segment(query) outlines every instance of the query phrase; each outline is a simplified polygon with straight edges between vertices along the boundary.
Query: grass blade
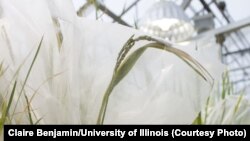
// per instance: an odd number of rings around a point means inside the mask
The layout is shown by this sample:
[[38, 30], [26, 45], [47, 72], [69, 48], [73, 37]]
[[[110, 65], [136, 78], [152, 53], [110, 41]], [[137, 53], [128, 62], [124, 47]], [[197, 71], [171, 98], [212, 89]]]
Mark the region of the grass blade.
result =
[[202, 125], [203, 123], [202, 124], [202, 119], [201, 112], [199, 112], [198, 116], [196, 118], [193, 122], [192, 124], [195, 125]]
[[3, 74], [3, 60], [0, 65], [0, 78]]
[[6, 118], [9, 114], [9, 110], [11, 106], [13, 99], [16, 89], [17, 80], [16, 82], [15, 80], [14, 86], [13, 86], [11, 94], [8, 102], [6, 110], [4, 111], [1, 118], [0, 128], [1, 130], [5, 122]]
[[37, 120], [34, 124], [34, 125], [38, 125], [39, 123], [43, 118], [41, 118]]
[[42, 44], [43, 38], [43, 36], [40, 41], [34, 57], [30, 66], [28, 72], [26, 76], [20, 92], [16, 103], [15, 106], [14, 110], [13, 111], [13, 116], [14, 114], [14, 113], [16, 109], [18, 103], [20, 99], [22, 93], [26, 84], [32, 69], [34, 65], [35, 61], [36, 60]]
[[104, 95], [103, 102], [102, 100], [102, 105], [100, 110], [97, 122], [97, 124], [103, 124], [105, 116], [107, 106], [109, 97], [114, 87], [126, 76], [135, 64], [136, 62], [139, 58], [144, 52], [147, 48], [140, 48], [134, 52], [128, 57], [125, 60], [120, 66], [114, 74], [112, 79]]
[[241, 94], [238, 99], [236, 104], [235, 105], [234, 110], [234, 114], [235, 116], [240, 106], [243, 96], [243, 94]]
[[[117, 84], [126, 76], [133, 67], [134, 66], [136, 62], [146, 50], [146, 49], [150, 48], [154, 48], [163, 50], [174, 54], [181, 59], [186, 63], [197, 73], [205, 80], [212, 80], [208, 82], [213, 85], [213, 79], [212, 77], [206, 69], [197, 61], [185, 52], [173, 47], [172, 48], [170, 44], [163, 43], [157, 39], [152, 38], [147, 36], [141, 36], [135, 39], [131, 39], [134, 37], [132, 35], [123, 47], [118, 56], [117, 62], [115, 67], [111, 81], [103, 97], [103, 99], [99, 114], [97, 121], [97, 124], [103, 124], [104, 122], [107, 107], [110, 95], [111, 95], [112, 91]], [[155, 42], [147, 44], [141, 47], [133, 52], [126, 58], [125, 58], [128, 52], [132, 47], [134, 45], [135, 41], [139, 41], [140, 40], [146, 40], [155, 41]]]
[[24, 94], [27, 105], [28, 111], [29, 120], [31, 125], [33, 125], [33, 122], [31, 114], [30, 105], [28, 98], [26, 94]]

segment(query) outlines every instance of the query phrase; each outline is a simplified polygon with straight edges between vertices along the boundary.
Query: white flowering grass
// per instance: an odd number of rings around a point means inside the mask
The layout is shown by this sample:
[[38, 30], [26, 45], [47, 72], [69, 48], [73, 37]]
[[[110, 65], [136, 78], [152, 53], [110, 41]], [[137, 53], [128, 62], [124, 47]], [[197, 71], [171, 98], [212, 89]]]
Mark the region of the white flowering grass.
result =
[[228, 72], [226, 71], [222, 76], [222, 80], [221, 85], [215, 94], [209, 96], [205, 107], [198, 116], [195, 120], [193, 124], [250, 124], [250, 101], [248, 97], [244, 94], [244, 90], [239, 93], [235, 93], [233, 86], [229, 78]]
[[[214, 66], [213, 62], [219, 62], [215, 57], [212, 62], [210, 55], [205, 56], [190, 46], [181, 47], [155, 37], [145, 36], [139, 31], [119, 25], [100, 22], [77, 17], [70, 0], [50, 0], [30, 0], [20, 1], [2, 0], [0, 3], [4, 12], [0, 24], [0, 69], [1, 119], [1, 125], [6, 124], [191, 124], [204, 104], [212, 88], [214, 74], [218, 73], [220, 63]], [[207, 53], [206, 48], [202, 52]]]

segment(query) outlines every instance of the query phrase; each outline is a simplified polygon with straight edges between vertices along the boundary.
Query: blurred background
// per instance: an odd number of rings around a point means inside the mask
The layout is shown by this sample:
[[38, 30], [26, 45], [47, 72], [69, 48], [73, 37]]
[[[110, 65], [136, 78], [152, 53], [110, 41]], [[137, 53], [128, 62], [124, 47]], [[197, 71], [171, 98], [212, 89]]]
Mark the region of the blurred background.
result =
[[76, 11], [78, 16], [102, 21], [106, 22], [122, 24], [122, 25], [138, 29], [145, 32], [177, 43], [191, 40], [195, 40], [205, 36], [212, 36], [216, 39], [216, 43], [220, 46], [220, 57], [223, 63], [228, 66], [229, 76], [230, 80], [232, 83], [236, 92], [244, 91], [245, 93], [250, 94], [250, 31], [250, 12], [249, 10], [250, 0], [172, 0], [73, 0]]

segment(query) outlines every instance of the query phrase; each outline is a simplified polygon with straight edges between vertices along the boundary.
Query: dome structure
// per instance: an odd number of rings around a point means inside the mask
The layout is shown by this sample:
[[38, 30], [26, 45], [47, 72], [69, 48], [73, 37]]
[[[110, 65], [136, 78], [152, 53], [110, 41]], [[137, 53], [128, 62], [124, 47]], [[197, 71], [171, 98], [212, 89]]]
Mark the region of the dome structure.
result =
[[177, 42], [182, 41], [193, 35], [194, 31], [194, 28], [190, 20], [186, 14], [184, 12], [175, 2], [168, 0], [159, 0], [150, 8], [146, 11], [145, 15], [141, 20], [139, 24], [139, 28], [143, 31], [152, 35], [156, 36], [173, 41]]

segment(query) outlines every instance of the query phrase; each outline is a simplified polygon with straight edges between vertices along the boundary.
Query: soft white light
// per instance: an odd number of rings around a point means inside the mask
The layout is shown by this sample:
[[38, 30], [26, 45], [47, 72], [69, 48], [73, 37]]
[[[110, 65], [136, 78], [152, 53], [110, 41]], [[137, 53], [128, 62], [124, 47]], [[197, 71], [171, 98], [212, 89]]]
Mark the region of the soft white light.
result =
[[169, 40], [176, 41], [182, 41], [192, 36], [194, 32], [194, 29], [189, 19], [181, 8], [172, 1], [162, 0], [157, 2], [145, 13], [145, 15], [141, 20], [139, 24], [141, 30], [152, 35], [153, 35], [164, 38], [168, 38]]

